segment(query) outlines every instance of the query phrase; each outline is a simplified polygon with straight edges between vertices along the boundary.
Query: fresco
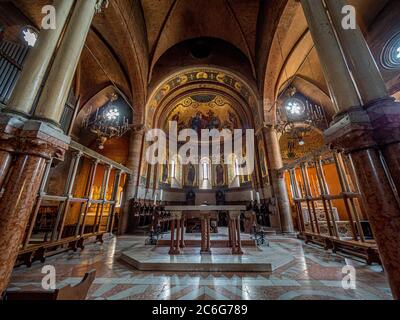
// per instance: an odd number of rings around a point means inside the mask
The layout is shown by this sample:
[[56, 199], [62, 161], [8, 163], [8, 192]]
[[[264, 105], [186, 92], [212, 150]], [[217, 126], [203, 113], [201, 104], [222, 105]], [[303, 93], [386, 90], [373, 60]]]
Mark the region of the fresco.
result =
[[210, 95], [195, 95], [178, 102], [169, 116], [165, 125], [165, 129], [168, 129], [168, 121], [176, 121], [178, 124], [178, 131], [190, 128], [194, 130], [200, 134], [202, 129], [219, 129], [217, 130], [227, 129], [232, 130], [241, 128], [242, 125], [237, 115], [228, 101], [220, 96]]
[[259, 143], [258, 144], [259, 155], [260, 165], [262, 176], [263, 178], [268, 176], [267, 162], [266, 157], [265, 149], [263, 144], [263, 140], [260, 139]]

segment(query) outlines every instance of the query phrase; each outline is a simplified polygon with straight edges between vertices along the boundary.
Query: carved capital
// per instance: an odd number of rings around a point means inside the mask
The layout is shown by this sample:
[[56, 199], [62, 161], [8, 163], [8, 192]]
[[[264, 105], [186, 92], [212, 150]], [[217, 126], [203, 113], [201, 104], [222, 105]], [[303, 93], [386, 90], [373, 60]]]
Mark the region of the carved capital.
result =
[[367, 112], [374, 130], [374, 136], [376, 140], [379, 144], [383, 145], [400, 142], [400, 103], [395, 102], [394, 98], [390, 97], [385, 97], [371, 102], [364, 106]]
[[131, 131], [136, 134], [144, 134], [145, 128], [146, 127], [142, 124], [135, 124], [137, 125], [132, 125], [131, 127]]
[[181, 220], [182, 216], [182, 212], [180, 211], [174, 211], [172, 212], [171, 213], [171, 218], [172, 218], [176, 220]]
[[46, 159], [50, 159], [54, 158], [63, 161], [66, 149], [66, 146], [61, 145], [57, 143], [51, 139], [46, 140], [41, 138], [21, 137], [16, 137], [16, 146], [15, 153], [34, 155], [39, 156]]
[[324, 132], [324, 136], [327, 143], [333, 148], [338, 150], [342, 150], [346, 152], [363, 149], [372, 148], [377, 145], [373, 135], [373, 128], [367, 113], [362, 107], [355, 107], [350, 109], [345, 113], [343, 113], [339, 119], [336, 119], [334, 124]]

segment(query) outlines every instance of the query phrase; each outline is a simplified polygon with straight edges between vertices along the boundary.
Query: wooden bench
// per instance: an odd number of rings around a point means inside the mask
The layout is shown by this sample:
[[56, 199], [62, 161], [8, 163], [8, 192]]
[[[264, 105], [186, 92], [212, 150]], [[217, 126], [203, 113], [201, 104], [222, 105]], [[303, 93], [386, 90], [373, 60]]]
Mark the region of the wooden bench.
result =
[[103, 243], [104, 242], [103, 238], [106, 232], [97, 232], [99, 233], [89, 234], [77, 237], [72, 237], [66, 238], [56, 241], [51, 241], [31, 246], [29, 246], [25, 249], [20, 250], [18, 256], [16, 266], [27, 265], [25, 266], [30, 267], [35, 261], [39, 261], [44, 263], [47, 257], [71, 250], [75, 252], [79, 249], [84, 250], [85, 241], [90, 238], [95, 237], [95, 242]]
[[78, 285], [74, 286], [68, 285], [62, 288], [51, 291], [6, 291], [4, 299], [6, 301], [26, 301], [49, 300], [85, 300], [91, 286], [95, 279], [96, 271], [97, 270], [93, 270], [87, 273], [86, 273], [82, 281]]
[[376, 244], [375, 243], [341, 239], [334, 237], [325, 235], [321, 235], [307, 232], [304, 232], [302, 235], [306, 243], [314, 243], [323, 246], [325, 250], [332, 249], [333, 254], [338, 251], [355, 256], [360, 258], [365, 259], [368, 265], [375, 263], [381, 264], [381, 262]]

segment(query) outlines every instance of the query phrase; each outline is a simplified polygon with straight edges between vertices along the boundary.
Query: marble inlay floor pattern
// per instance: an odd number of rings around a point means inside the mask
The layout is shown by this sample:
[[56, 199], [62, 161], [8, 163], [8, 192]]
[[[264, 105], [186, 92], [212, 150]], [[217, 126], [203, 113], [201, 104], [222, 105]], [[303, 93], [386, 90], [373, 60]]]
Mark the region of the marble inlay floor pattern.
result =
[[[96, 269], [96, 279], [89, 292], [88, 299], [101, 300], [130, 300], [141, 299], [158, 300], [173, 299], [191, 300], [195, 299], [240, 300], [281, 300], [304, 299], [366, 299], [371, 300], [392, 298], [384, 273], [379, 265], [369, 266], [362, 262], [325, 251], [318, 247], [305, 244], [300, 240], [278, 236], [269, 238], [271, 245], [278, 247], [280, 252], [290, 254], [294, 259], [289, 263], [270, 273], [226, 273], [182, 272], [149, 272], [137, 271], [126, 265], [118, 259], [122, 251], [144, 244], [145, 237], [139, 236], [123, 236], [106, 241], [103, 245], [95, 244], [86, 245], [84, 252], [66, 253], [47, 259], [45, 265], [52, 265], [57, 269], [57, 287], [78, 283], [86, 271]], [[44, 264], [36, 263], [30, 268], [21, 267], [14, 270], [9, 289], [16, 290], [31, 290], [40, 288], [43, 275], [41, 271]], [[343, 273], [342, 268], [347, 265], [355, 266], [356, 274], [356, 288], [345, 290], [342, 286]]]

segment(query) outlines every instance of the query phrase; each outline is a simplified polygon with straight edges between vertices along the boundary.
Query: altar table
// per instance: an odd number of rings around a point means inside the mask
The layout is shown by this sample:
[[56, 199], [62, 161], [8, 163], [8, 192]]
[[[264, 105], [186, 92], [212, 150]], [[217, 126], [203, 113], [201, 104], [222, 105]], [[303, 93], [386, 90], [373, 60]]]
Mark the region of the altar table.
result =
[[170, 255], [176, 255], [181, 253], [181, 249], [185, 247], [184, 236], [184, 221], [188, 216], [202, 219], [201, 220], [201, 253], [206, 254], [211, 253], [210, 228], [210, 221], [212, 217], [217, 217], [219, 211], [229, 211], [229, 217], [228, 231], [229, 235], [229, 245], [232, 249], [232, 254], [243, 254], [240, 235], [240, 213], [246, 211], [246, 206], [225, 205], [225, 206], [203, 205], [199, 206], [166, 206], [164, 209], [171, 212], [171, 226]]

